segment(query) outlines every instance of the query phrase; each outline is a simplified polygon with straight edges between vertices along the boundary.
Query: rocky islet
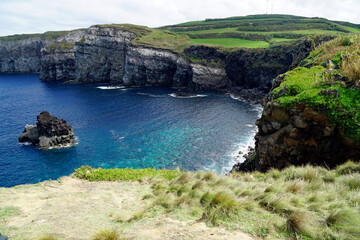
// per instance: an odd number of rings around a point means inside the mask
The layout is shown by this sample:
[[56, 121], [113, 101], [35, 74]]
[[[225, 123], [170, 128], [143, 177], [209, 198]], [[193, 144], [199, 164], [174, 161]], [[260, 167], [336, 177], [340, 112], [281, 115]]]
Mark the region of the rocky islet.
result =
[[24, 131], [19, 137], [19, 143], [30, 143], [33, 145], [38, 145], [40, 149], [47, 149], [53, 147], [60, 147], [69, 146], [73, 144], [75, 139], [74, 136], [74, 132], [71, 126], [67, 124], [66, 120], [55, 117], [50, 115], [50, 113], [43, 111], [37, 117], [36, 125], [26, 125]]

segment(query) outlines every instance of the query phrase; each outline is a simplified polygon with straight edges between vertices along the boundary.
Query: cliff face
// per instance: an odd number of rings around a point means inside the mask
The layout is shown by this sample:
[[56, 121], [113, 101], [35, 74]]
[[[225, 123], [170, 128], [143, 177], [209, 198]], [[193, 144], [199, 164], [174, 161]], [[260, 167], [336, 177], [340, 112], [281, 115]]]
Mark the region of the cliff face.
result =
[[[40, 79], [44, 81], [64, 80], [73, 74], [74, 68], [74, 52], [73, 48], [67, 49], [63, 49], [59, 46], [56, 50], [56, 45], [61, 46], [61, 43], [72, 44], [81, 39], [84, 34], [84, 30], [78, 30], [66, 33], [65, 33], [58, 37], [38, 36], [31, 36], [23, 39], [15, 40], [0, 40], [0, 73], [40, 73]], [[51, 48], [46, 49], [47, 45]]]
[[188, 87], [192, 78], [192, 70], [190, 66], [190, 62], [177, 54], [164, 50], [131, 46], [128, 49], [125, 64], [125, 72], [123, 82], [126, 85], [153, 86], [185, 87]]
[[226, 71], [228, 76], [231, 81], [231, 87], [238, 90], [241, 97], [241, 89], [245, 94], [248, 93], [243, 89], [256, 89], [261, 92], [257, 95], [263, 96], [270, 90], [272, 81], [276, 76], [289, 70], [295, 67], [311, 52], [315, 45], [315, 43], [310, 39], [305, 39], [290, 45], [273, 47], [269, 49], [252, 49], [240, 50], [229, 54], [226, 59]]
[[87, 29], [85, 37], [79, 42], [78, 41], [75, 45], [76, 79], [75, 80], [80, 83], [104, 82], [118, 83], [122, 83], [122, 79], [124, 72], [124, 68], [126, 49], [131, 40], [136, 37], [136, 34], [126, 31], [117, 30], [112, 28], [102, 28], [98, 26], [94, 26]]
[[41, 57], [40, 80], [43, 81], [65, 81], [69, 79], [75, 79], [76, 75], [75, 74], [76, 70], [75, 65], [74, 49], [48, 49], [44, 48], [41, 52]]
[[321, 111], [315, 110], [304, 104], [297, 104], [292, 108], [287, 110], [279, 106], [275, 103], [268, 103], [265, 108], [260, 119], [256, 123], [259, 128], [256, 138], [256, 150], [255, 169], [259, 171], [265, 171], [271, 168], [276, 168], [281, 169], [293, 165], [301, 165], [305, 164], [322, 165], [332, 168], [348, 159], [354, 159], [358, 156], [359, 151], [356, 147], [355, 143], [345, 136], [338, 126], [331, 123], [326, 113]]
[[164, 86], [197, 90], [220, 90], [232, 93], [247, 100], [259, 100], [269, 91], [272, 79], [279, 74], [295, 66], [310, 52], [314, 45], [312, 40], [304, 40], [293, 46], [279, 47], [274, 47], [270, 49], [244, 49], [229, 53], [220, 51], [214, 48], [203, 46], [193, 46], [184, 50], [184, 56], [167, 50], [144, 46], [136, 46], [131, 43], [134, 39], [139, 37], [139, 33], [124, 29], [108, 26], [100, 26], [96, 25], [84, 30], [73, 31], [55, 38], [38, 37], [15, 41], [0, 41], [0, 72], [40, 72], [40, 81], [67, 81], [71, 83], [113, 83], [131, 86]]
[[303, 61], [310, 68], [300, 67], [281, 75], [274, 79], [271, 91], [265, 100], [264, 107], [261, 118], [255, 122], [259, 129], [255, 138], [255, 153], [244, 162], [234, 166], [233, 170], [244, 171], [258, 170], [263, 172], [271, 168], [281, 169], [293, 165], [303, 165], [307, 164], [320, 165], [332, 168], [349, 160], [359, 160], [360, 152], [360, 121], [360, 114], [359, 110], [360, 104], [360, 88], [359, 71], [356, 67], [360, 61], [360, 55], [358, 51], [360, 44], [360, 39], [357, 35], [350, 37], [340, 37], [321, 45], [311, 53], [309, 57]]
[[0, 41], [0, 72], [7, 73], [36, 73], [40, 72], [41, 66], [41, 50], [46, 43], [39, 37], [32, 37], [27, 39], [12, 41]]

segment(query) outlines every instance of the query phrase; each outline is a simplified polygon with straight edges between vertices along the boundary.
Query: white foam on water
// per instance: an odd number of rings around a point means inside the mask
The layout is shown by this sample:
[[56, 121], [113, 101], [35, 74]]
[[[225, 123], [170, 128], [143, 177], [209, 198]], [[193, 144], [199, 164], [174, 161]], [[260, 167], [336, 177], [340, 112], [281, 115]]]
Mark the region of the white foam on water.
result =
[[19, 145], [26, 146], [32, 145], [32, 143], [30, 142], [22, 142], [24, 143], [19, 143]]
[[172, 93], [168, 95], [175, 98], [196, 98], [205, 97], [208, 95], [202, 94], [195, 94], [183, 95], [179, 95], [176, 93]]
[[246, 124], [244, 125], [251, 128], [255, 126], [254, 125], [250, 124]]
[[108, 90], [119, 89], [123, 89], [126, 87], [124, 86], [100, 86], [96, 87], [96, 88], [104, 90]]
[[79, 144], [79, 138], [75, 136], [74, 138], [74, 142], [71, 144], [60, 146], [56, 146], [45, 149], [46, 150], [58, 149], [69, 148], [73, 147]]
[[243, 101], [243, 99], [239, 97], [234, 96], [236, 95], [229, 93], [231, 94], [228, 94], [232, 99], [240, 101]]

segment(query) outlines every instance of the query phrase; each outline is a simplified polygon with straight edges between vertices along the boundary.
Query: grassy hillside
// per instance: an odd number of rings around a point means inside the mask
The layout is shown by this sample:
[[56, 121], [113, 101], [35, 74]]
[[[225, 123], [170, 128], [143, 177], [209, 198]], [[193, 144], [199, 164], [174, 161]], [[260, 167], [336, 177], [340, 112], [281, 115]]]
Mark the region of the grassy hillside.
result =
[[134, 173], [140, 171], [135, 180], [150, 183], [152, 191], [142, 197], [143, 201], [148, 201], [147, 207], [131, 216], [120, 216], [118, 222], [124, 222], [150, 218], [163, 214], [170, 214], [180, 219], [197, 219], [205, 222], [210, 226], [224, 226], [229, 229], [239, 229], [255, 236], [270, 239], [286, 239], [290, 238], [303, 239], [360, 239], [360, 214], [359, 210], [360, 200], [360, 164], [352, 162], [348, 162], [334, 170], [329, 170], [319, 167], [291, 167], [282, 171], [272, 170], [266, 173], [237, 173], [226, 176], [220, 176], [212, 172], [178, 172], [170, 171], [166, 175], [163, 169], [157, 175], [153, 169], [147, 174], [142, 170], [118, 169], [93, 169], [89, 167], [83, 167], [75, 171], [76, 177], [93, 181], [112, 180], [133, 180]]
[[[302, 66], [304, 66], [285, 73], [284, 82], [277, 88], [273, 92], [274, 99], [286, 108], [290, 108], [297, 102], [303, 102], [317, 109], [325, 110], [333, 124], [338, 124], [344, 133], [358, 143], [360, 139], [360, 93], [359, 89], [360, 85], [360, 35], [357, 34], [351, 37], [347, 36], [339, 37], [329, 42], [324, 43], [311, 53], [308, 58], [302, 61]], [[281, 91], [282, 89], [287, 91]]]
[[[360, 25], [345, 22], [333, 21], [321, 18], [310, 18], [287, 15], [277, 15], [253, 15], [241, 17], [233, 17], [221, 19], [207, 19], [203, 21], [195, 21], [169, 26], [165, 26], [160, 29], [188, 35], [192, 39], [197, 39], [195, 43], [202, 44], [209, 44], [209, 39], [215, 39], [216, 44], [228, 47], [227, 39], [232, 38], [243, 39], [253, 41], [266, 41], [270, 43], [275, 42], [288, 41], [311, 35], [321, 35], [319, 34], [333, 35], [351, 33], [355, 33], [360, 31]], [[234, 46], [240, 47], [256, 45], [258, 42], [252, 42], [247, 45], [239, 41], [239, 44]], [[264, 47], [264, 45], [259, 44], [259, 46]]]

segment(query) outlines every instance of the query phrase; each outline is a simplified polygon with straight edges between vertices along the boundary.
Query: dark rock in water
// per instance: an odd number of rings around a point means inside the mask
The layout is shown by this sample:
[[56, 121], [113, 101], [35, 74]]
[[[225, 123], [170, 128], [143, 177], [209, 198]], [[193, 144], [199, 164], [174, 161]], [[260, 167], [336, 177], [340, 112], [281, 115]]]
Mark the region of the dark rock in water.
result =
[[19, 137], [19, 142], [28, 142], [34, 145], [39, 144], [40, 149], [44, 149], [56, 146], [64, 146], [71, 145], [74, 141], [74, 133], [71, 126], [63, 119], [59, 119], [55, 117], [50, 115], [50, 113], [43, 111], [41, 114], [37, 116], [36, 126], [32, 125], [26, 125], [23, 133]]
[[38, 144], [39, 140], [39, 136], [37, 128], [35, 125], [26, 125], [24, 130], [22, 134], [19, 137], [19, 142], [28, 142], [33, 144], [34, 145]]
[[[255, 150], [253, 147], [249, 147], [247, 153], [242, 157], [246, 160], [245, 161], [240, 163], [240, 162], [234, 165], [231, 171], [232, 172], [240, 172], [238, 171], [244, 172], [248, 172], [256, 170], [255, 162], [255, 158], [256, 154]], [[239, 152], [239, 154], [243, 154], [241, 153]]]

